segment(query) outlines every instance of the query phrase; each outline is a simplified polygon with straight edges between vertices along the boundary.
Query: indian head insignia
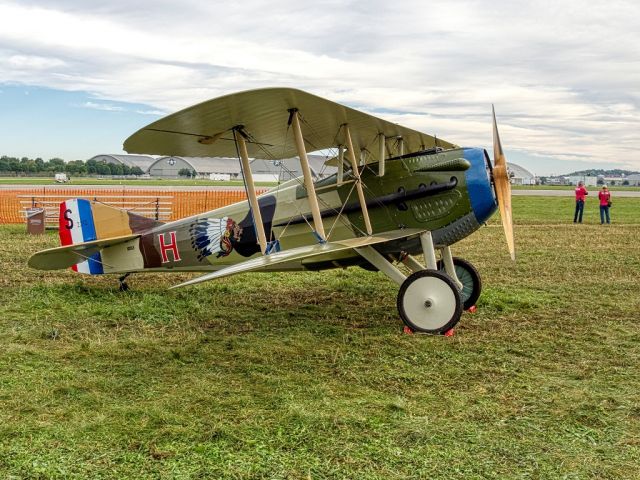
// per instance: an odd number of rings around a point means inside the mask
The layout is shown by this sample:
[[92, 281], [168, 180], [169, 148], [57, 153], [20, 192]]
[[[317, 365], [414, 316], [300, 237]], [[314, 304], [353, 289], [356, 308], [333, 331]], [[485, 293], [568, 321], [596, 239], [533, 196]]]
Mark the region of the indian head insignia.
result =
[[204, 258], [215, 254], [217, 258], [228, 256], [233, 251], [234, 245], [238, 243], [242, 234], [242, 228], [232, 219], [228, 217], [224, 217], [220, 219], [211, 218], [202, 219], [190, 226], [191, 245], [198, 254], [198, 260], [202, 261]]

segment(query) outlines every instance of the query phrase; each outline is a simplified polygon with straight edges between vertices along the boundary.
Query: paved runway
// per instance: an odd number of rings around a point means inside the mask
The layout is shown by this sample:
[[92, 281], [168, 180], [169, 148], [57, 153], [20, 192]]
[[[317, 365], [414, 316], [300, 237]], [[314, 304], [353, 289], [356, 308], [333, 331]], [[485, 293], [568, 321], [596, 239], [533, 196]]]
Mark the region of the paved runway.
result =
[[[512, 189], [512, 196], [574, 196], [574, 191], [572, 190], [546, 189], [548, 190], [536, 189]], [[615, 190], [615, 188], [610, 190], [612, 197], [640, 197], [640, 191], [626, 190]], [[591, 196], [597, 197], [597, 193], [601, 188], [593, 188], [589, 190]]]

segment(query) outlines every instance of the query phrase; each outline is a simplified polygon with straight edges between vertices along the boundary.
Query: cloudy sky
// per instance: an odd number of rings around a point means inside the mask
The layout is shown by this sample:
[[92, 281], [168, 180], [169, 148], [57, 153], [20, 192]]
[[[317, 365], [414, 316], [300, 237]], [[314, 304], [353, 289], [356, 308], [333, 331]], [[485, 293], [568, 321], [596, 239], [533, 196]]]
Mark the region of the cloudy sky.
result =
[[539, 174], [562, 173], [581, 168], [640, 168], [640, 1], [513, 0], [317, 1], [283, 0], [230, 2], [149, 0], [36, 0], [0, 1], [0, 155], [87, 158], [99, 153], [120, 153], [123, 140], [135, 130], [165, 114], [220, 95], [246, 89], [273, 86], [293, 86], [463, 145], [491, 147], [491, 103], [495, 104], [507, 158]]

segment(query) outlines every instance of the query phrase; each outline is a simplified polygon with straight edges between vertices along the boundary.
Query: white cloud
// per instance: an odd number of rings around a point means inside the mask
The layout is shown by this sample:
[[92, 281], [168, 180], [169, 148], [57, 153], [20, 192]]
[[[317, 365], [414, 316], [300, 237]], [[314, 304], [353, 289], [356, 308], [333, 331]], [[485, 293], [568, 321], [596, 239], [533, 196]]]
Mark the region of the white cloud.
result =
[[505, 148], [561, 160], [579, 158], [586, 162], [616, 161], [640, 169], [640, 158], [635, 154], [640, 141], [640, 71], [637, 47], [640, 42], [640, 3], [622, 0], [599, 2], [534, 0], [530, 1], [446, 0], [389, 2], [346, 2], [335, 0], [306, 3], [291, 0], [224, 2], [150, 0], [105, 2], [71, 0], [0, 2], [0, 18], [4, 19], [0, 37], [0, 80], [71, 90], [87, 90], [103, 100], [141, 103], [153, 106], [151, 115], [168, 112], [229, 92], [267, 86], [294, 86], [380, 115], [463, 145], [491, 145], [490, 104], [495, 103]]
[[53, 58], [49, 58], [33, 55], [12, 55], [7, 58], [7, 62], [13, 69], [30, 69], [37, 70], [55, 68], [64, 66], [64, 62], [58, 59]]
[[80, 105], [85, 108], [107, 111], [112, 111], [117, 112], [126, 110], [122, 107], [110, 104], [87, 101]]
[[136, 110], [136, 113], [143, 115], [161, 116], [165, 116], [168, 112], [160, 110]]

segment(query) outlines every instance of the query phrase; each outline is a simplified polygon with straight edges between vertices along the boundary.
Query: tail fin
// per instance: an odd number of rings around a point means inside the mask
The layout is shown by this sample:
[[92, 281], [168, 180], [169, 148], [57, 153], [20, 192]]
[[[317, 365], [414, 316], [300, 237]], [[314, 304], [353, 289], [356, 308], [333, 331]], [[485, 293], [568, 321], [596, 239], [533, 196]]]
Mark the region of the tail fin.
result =
[[[62, 246], [71, 245], [116, 237], [127, 236], [153, 228], [162, 224], [160, 222], [94, 201], [83, 199], [71, 199], [60, 203], [59, 228], [59, 234]], [[71, 268], [75, 271], [94, 275], [104, 273], [101, 255], [99, 251]]]

